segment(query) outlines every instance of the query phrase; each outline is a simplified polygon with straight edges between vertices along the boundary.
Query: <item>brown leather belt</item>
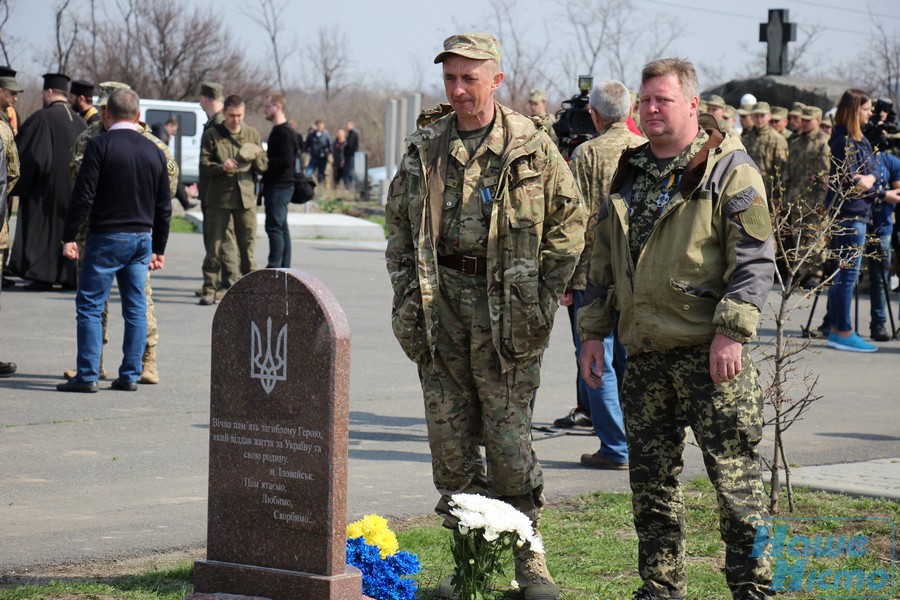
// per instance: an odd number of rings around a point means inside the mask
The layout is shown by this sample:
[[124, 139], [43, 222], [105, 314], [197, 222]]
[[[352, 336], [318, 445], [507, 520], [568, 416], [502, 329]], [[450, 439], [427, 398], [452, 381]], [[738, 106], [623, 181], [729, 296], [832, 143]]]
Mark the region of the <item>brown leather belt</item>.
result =
[[469, 276], [482, 275], [486, 274], [486, 258], [482, 257], [455, 255], [448, 255], [446, 256], [438, 256], [438, 264], [458, 271], [465, 275]]

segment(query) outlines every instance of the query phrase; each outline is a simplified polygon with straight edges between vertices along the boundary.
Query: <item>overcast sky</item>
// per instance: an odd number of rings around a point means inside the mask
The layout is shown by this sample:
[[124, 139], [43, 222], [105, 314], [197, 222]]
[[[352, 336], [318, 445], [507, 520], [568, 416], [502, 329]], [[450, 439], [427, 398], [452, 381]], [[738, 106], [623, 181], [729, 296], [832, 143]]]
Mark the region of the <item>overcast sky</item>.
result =
[[[346, 36], [354, 77], [368, 83], [388, 82], [397, 86], [413, 86], [422, 81], [439, 83], [439, 68], [431, 63], [446, 36], [457, 31], [484, 29], [491, 2], [471, 0], [440, 2], [433, 0], [291, 0], [282, 20], [289, 25], [300, 46], [315, 39], [319, 28], [339, 26]], [[872, 27], [868, 11], [878, 14], [895, 37], [900, 29], [900, 0], [822, 0], [783, 0], [776, 2], [711, 2], [707, 0], [633, 0], [639, 14], [649, 20], [678, 16], [687, 26], [684, 34], [671, 48], [670, 55], [686, 56], [701, 67], [701, 75], [715, 73], [727, 76], [744, 73], [741, 63], [750, 59], [748, 53], [764, 47], [758, 40], [759, 24], [766, 20], [768, 8], [788, 8], [790, 20], [802, 26], [818, 25], [824, 28], [811, 49], [814, 63], [833, 64], [854, 57], [863, 49]], [[47, 63], [37, 59], [53, 47], [53, 7], [58, 0], [12, 0], [13, 10], [4, 31], [20, 40], [12, 52], [13, 66], [26, 74], [40, 75]], [[538, 44], [550, 36], [554, 49], [568, 42], [562, 10], [556, 0], [517, 0], [522, 12], [521, 29]], [[263, 30], [241, 13], [241, 7], [254, 7], [258, 0], [218, 0], [210, 5], [221, 11], [222, 18], [236, 38], [231, 42], [244, 45], [252, 57], [263, 60], [269, 53]], [[298, 50], [287, 63], [292, 70], [298, 69], [303, 55]], [[557, 82], [559, 89], [576, 91], [576, 82]], [[72, 5], [84, 14], [88, 0], [72, 0]], [[639, 75], [639, 64], [626, 82], [633, 87]], [[180, 0], [184, 6], [207, 5], [200, 0]], [[702, 88], [721, 82], [700, 80]], [[609, 78], [609, 73], [593, 73], [596, 79]], [[114, 0], [106, 0], [108, 5], [114, 7]], [[78, 78], [77, 68], [71, 75]]]

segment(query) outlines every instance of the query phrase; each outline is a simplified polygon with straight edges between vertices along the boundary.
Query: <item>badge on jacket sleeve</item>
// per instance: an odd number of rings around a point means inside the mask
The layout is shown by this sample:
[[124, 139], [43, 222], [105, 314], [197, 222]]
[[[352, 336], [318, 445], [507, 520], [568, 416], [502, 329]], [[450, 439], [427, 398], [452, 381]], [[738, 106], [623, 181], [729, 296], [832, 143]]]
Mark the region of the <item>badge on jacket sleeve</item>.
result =
[[759, 241], [766, 241], [772, 233], [772, 225], [769, 213], [766, 204], [758, 194], [750, 206], [737, 215], [744, 230], [751, 237]]

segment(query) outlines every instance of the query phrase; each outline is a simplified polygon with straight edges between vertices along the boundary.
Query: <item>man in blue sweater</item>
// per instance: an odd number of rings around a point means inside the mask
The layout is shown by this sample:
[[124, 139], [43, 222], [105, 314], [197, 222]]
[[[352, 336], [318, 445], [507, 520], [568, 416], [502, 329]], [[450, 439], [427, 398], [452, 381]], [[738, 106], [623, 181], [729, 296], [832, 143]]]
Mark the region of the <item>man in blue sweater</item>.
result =
[[75, 237], [82, 222], [89, 218], [89, 227], [76, 299], [77, 345], [77, 375], [68, 382], [57, 385], [59, 391], [92, 393], [97, 392], [102, 344], [101, 316], [115, 277], [119, 287], [125, 322], [122, 362], [111, 389], [135, 392], [142, 367], [141, 362], [147, 327], [144, 287], [148, 270], [161, 269], [165, 264], [164, 253], [168, 236], [171, 205], [166, 159], [158, 147], [137, 131], [136, 122], [139, 115], [139, 98], [132, 89], [119, 89], [112, 92], [102, 115], [107, 132], [88, 142], [68, 210], [63, 235], [62, 255], [74, 261], [79, 255]]

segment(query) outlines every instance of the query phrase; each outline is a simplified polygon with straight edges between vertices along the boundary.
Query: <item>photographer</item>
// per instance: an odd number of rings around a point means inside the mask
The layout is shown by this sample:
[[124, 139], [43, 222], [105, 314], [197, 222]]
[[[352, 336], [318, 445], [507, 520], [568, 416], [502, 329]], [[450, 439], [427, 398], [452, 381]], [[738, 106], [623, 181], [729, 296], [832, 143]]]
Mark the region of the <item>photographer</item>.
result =
[[894, 228], [892, 218], [900, 189], [900, 158], [887, 152], [881, 152], [876, 155], [878, 179], [875, 188], [875, 200], [873, 204], [872, 217], [867, 236], [869, 243], [867, 263], [870, 283], [870, 328], [871, 338], [875, 341], [884, 342], [892, 340], [894, 332], [886, 329], [891, 255], [891, 239]]

